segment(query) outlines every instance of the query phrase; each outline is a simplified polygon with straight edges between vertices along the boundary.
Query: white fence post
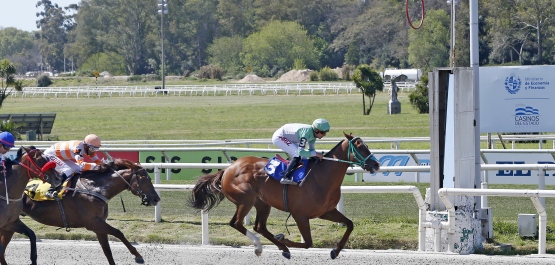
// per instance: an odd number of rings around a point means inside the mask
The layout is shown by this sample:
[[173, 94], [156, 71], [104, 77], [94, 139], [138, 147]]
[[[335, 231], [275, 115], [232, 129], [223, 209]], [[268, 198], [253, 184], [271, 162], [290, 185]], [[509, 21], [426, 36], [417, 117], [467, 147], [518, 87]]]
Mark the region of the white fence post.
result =
[[[161, 202], [159, 202], [155, 207], [155, 222], [161, 222]], [[156, 167], [154, 168], [155, 182], [156, 184], [160, 184], [160, 168]], [[157, 190], [158, 195], [160, 196], [160, 191]]]

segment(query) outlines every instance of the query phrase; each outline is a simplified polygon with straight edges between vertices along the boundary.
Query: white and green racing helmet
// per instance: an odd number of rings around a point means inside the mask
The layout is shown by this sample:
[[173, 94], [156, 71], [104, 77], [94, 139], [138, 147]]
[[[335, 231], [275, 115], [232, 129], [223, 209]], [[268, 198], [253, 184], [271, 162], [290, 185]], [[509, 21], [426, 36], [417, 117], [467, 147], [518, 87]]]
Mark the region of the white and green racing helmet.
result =
[[313, 127], [314, 128], [318, 130], [323, 132], [327, 132], [330, 130], [330, 126], [328, 121], [327, 120], [322, 118], [315, 119], [312, 125]]

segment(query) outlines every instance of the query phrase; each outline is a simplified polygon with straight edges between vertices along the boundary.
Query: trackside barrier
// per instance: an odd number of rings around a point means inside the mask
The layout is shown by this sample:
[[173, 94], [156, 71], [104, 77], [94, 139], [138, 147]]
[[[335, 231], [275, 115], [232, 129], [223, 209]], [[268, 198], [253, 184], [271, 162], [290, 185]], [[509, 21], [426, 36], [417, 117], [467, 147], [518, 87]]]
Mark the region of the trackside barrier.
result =
[[[479, 196], [496, 196], [519, 197], [530, 197], [535, 208], [536, 208], [539, 218], [538, 254], [546, 254], [546, 237], [547, 215], [544, 207], [538, 198], [548, 197], [555, 198], [555, 190], [524, 190], [502, 189], [474, 189], [452, 188], [442, 188], [437, 191], [439, 196], [448, 211], [448, 222], [442, 222], [442, 228], [447, 228], [448, 230], [447, 236], [448, 240], [448, 252], [454, 252], [455, 217], [455, 207], [448, 196], [451, 195]], [[438, 236], [436, 233], [436, 239]]]
[[[425, 229], [434, 225], [430, 222], [425, 222], [426, 214], [426, 205], [418, 188], [414, 186], [342, 186], [341, 189], [342, 194], [340, 202], [342, 205], [343, 199], [343, 193], [412, 193], [419, 209], [418, 242], [418, 248], [421, 252], [425, 250]], [[194, 185], [164, 184], [153, 184], [159, 194], [162, 191], [191, 191], [194, 187]], [[208, 217], [208, 213], [204, 211], [201, 211], [202, 239], [202, 245], [209, 245]], [[161, 220], [160, 212], [158, 210], [155, 214], [156, 222]], [[250, 219], [248, 216], [244, 219]], [[337, 209], [341, 211], [344, 209]], [[155, 206], [159, 208], [159, 205]]]
[[[419, 210], [418, 250], [424, 251], [425, 247], [425, 228], [434, 226], [431, 222], [425, 222], [426, 206], [421, 194], [417, 187], [413, 186], [341, 186], [342, 195], [337, 207], [340, 212], [344, 212], [344, 202], [343, 193], [412, 193], [417, 203]], [[154, 168], [155, 182], [154, 186], [160, 196], [160, 191], [191, 191], [195, 185], [173, 184], [160, 184], [160, 168], [214, 168], [223, 169], [231, 164], [205, 163], [146, 163], [141, 165], [145, 168]], [[393, 166], [391, 167], [382, 167], [379, 172], [397, 172], [401, 171], [410, 172], [424, 172], [429, 171], [429, 166]], [[202, 231], [202, 245], [209, 245], [208, 218], [208, 214], [202, 211], [201, 215]], [[161, 207], [160, 203], [155, 208], [155, 222], [161, 222]], [[366, 171], [359, 167], [348, 168], [347, 173], [361, 173]], [[250, 220], [250, 214], [244, 219]]]

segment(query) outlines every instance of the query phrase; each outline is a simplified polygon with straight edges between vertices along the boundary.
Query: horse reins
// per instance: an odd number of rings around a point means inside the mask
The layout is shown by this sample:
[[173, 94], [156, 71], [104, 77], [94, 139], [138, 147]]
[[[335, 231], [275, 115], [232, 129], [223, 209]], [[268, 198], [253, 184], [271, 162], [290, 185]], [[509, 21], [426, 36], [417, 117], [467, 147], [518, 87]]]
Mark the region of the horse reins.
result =
[[[147, 197], [140, 188], [140, 186], [138, 190], [134, 189], [130, 183], [120, 174], [116, 170], [112, 169], [113, 172], [118, 176], [126, 183], [129, 188], [130, 191], [141, 197], [142, 202], [141, 205], [147, 205], [148, 203]], [[135, 173], [135, 169], [132, 169], [132, 175], [133, 173], [132, 179], [137, 177], [137, 174]]]
[[[0, 195], [0, 199], [1, 199], [5, 200], [8, 205], [11, 200], [12, 202], [21, 200], [23, 197], [16, 199], [9, 199], [7, 183], [7, 172], [4, 159], [3, 161], [2, 159], [2, 165], [3, 169], [2, 172], [4, 177], [4, 181], [6, 193], [6, 197]], [[36, 174], [38, 178], [39, 178], [44, 182], [45, 182], [45, 178], [44, 177], [46, 174], [39, 170], [34, 169], [16, 160], [12, 160], [18, 165], [22, 166], [28, 170], [27, 174], [28, 174], [29, 179], [34, 178], [31, 174], [30, 172], [32, 172]], [[31, 154], [37, 151], [38, 150], [34, 149], [27, 153], [27, 154], [29, 162], [28, 163], [32, 164], [35, 168], [40, 169], [40, 168], [31, 156]]]
[[17, 201], [22, 200], [23, 196], [21, 198], [15, 199], [10, 199], [8, 194], [7, 181], [7, 173], [5, 165], [5, 161], [3, 159], [2, 161], [2, 165], [3, 169], [2, 171], [4, 176], [5, 190], [6, 197], [0, 195], [0, 199], [2, 199], [6, 201], [8, 206], [10, 201], [14, 202]]
[[36, 177], [31, 176], [31, 172], [36, 174], [38, 178], [39, 178], [45, 182], [46, 182], [45, 178], [44, 177], [46, 174], [39, 170], [36, 170], [41, 168], [30, 156], [32, 153], [37, 152], [38, 149], [34, 149], [27, 153], [29, 159], [27, 160], [29, 164], [31, 164], [36, 168], [30, 168], [32, 167], [26, 165], [23, 163], [16, 160], [14, 160], [14, 162], [21, 166], [22, 166], [28, 170], [27, 174], [28, 174], [29, 179], [34, 178]]
[[352, 162], [352, 161], [333, 158], [324, 157], [321, 159], [332, 161], [341, 162], [350, 164], [351, 168], [353, 165], [357, 165], [364, 169], [365, 162], [369, 159], [377, 160], [372, 152], [371, 154], [366, 157], [362, 156], [356, 149], [353, 142], [361, 138], [359, 137], [355, 137], [349, 141], [349, 147], [347, 155], [348, 160], [351, 154], [352, 153], [354, 157], [357, 161], [356, 162]]

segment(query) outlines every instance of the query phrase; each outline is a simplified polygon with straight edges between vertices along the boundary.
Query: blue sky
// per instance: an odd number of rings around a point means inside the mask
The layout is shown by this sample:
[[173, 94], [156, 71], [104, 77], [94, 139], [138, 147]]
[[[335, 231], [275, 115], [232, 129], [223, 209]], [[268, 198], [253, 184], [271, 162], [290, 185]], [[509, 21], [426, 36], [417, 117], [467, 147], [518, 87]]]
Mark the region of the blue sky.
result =
[[[0, 14], [0, 27], [14, 27], [23, 30], [28, 31], [32, 31], [37, 30], [36, 25], [36, 19], [37, 21], [36, 13], [40, 10], [34, 6], [39, 0], [0, 0], [0, 5], [1, 9]], [[68, 6], [70, 4], [79, 3], [81, 0], [51, 0], [52, 4], [57, 4], [62, 7]], [[41, 6], [41, 10], [43, 10]]]

